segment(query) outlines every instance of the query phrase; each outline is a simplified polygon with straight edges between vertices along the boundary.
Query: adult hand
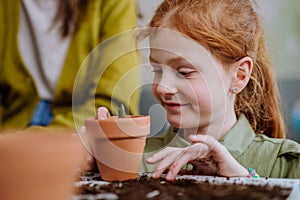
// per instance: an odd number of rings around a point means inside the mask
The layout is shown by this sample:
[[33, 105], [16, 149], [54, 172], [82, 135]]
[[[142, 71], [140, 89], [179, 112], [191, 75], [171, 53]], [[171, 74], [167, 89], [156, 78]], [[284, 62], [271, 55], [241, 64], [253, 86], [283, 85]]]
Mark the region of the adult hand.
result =
[[166, 180], [174, 180], [176, 176], [183, 166], [190, 161], [198, 159], [208, 158], [212, 158], [217, 167], [216, 168], [216, 175], [231, 177], [243, 176], [247, 176], [249, 174], [247, 170], [236, 161], [224, 146], [211, 136], [198, 134], [200, 135], [191, 135], [189, 138], [192, 143], [192, 145], [188, 147], [184, 148], [167, 147], [161, 151], [155, 154], [151, 157], [147, 159], [148, 164], [153, 164], [159, 162], [155, 170], [152, 175], [153, 178], [159, 178], [165, 170], [168, 169], [168, 172], [166, 176]]
[[[85, 157], [83, 161], [78, 167], [80, 172], [82, 172], [95, 171], [96, 169], [96, 163], [95, 159], [87, 150], [85, 146], [82, 146], [83, 149], [84, 147], [85, 153], [84, 157]], [[73, 137], [79, 140], [80, 140], [80, 139], [77, 133], [73, 133], [72, 136]]]
[[83, 172], [96, 171], [97, 169], [96, 161], [94, 157], [87, 152], [86, 157], [86, 159], [84, 163], [80, 166], [79, 167], [81, 172]]
[[[83, 172], [91, 171], [96, 170], [96, 162], [94, 157], [86, 150], [85, 161], [85, 162], [80, 165], [79, 168], [80, 168], [79, 170]], [[102, 120], [107, 118], [110, 114], [107, 108], [105, 107], [99, 107], [97, 110], [97, 119]], [[73, 134], [74, 137], [78, 137], [78, 134], [74, 133], [76, 134]], [[85, 132], [85, 128], [83, 126], [83, 130], [81, 130], [79, 131]], [[89, 147], [84, 147], [87, 148]]]
[[97, 119], [102, 120], [106, 119], [109, 115], [110, 117], [110, 114], [107, 108], [105, 107], [99, 107], [97, 110]]

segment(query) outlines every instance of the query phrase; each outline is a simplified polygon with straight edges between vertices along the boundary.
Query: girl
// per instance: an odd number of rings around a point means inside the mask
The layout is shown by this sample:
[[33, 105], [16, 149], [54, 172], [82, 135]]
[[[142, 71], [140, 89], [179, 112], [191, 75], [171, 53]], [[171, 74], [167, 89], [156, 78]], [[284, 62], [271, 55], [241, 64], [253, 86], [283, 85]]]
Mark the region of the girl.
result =
[[[150, 61], [153, 67], [154, 76], [153, 89], [154, 94], [166, 111], [168, 121], [172, 126], [168, 133], [147, 139], [145, 150], [145, 161], [140, 171], [153, 172], [152, 177], [157, 178], [167, 171], [166, 180], [173, 180], [183, 167], [189, 167], [188, 162], [194, 167], [192, 172], [201, 175], [214, 175], [230, 177], [257, 177], [256, 171], [262, 177], [291, 178], [300, 178], [300, 145], [294, 141], [283, 139], [285, 135], [284, 126], [277, 100], [278, 95], [271, 64], [266, 50], [263, 31], [258, 16], [253, 7], [251, 0], [164, 0], [156, 11], [149, 25], [150, 29], [144, 32], [150, 38]], [[97, 117], [102, 118], [108, 115], [104, 108], [99, 108]]]

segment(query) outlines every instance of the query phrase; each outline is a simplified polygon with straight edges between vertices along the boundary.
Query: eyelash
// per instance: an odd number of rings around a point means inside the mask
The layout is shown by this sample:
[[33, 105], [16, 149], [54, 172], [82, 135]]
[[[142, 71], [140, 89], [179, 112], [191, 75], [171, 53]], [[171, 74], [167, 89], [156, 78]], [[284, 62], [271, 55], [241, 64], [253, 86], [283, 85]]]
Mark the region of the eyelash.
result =
[[193, 72], [190, 72], [178, 71], [179, 74], [183, 76], [186, 76], [192, 73]]
[[[177, 72], [178, 74], [182, 76], [187, 76], [191, 74], [192, 72], [178, 71]], [[158, 69], [154, 69], [151, 71], [155, 74], [162, 74], [163, 73], [162, 70]]]

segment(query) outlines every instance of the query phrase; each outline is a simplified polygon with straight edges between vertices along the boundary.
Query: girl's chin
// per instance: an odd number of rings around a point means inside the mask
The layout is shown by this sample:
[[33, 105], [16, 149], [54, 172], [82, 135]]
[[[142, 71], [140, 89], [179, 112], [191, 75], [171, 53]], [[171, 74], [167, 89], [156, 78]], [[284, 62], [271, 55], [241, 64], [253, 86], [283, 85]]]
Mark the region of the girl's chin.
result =
[[183, 128], [182, 123], [178, 122], [180, 121], [173, 120], [169, 120], [168, 118], [168, 121], [172, 127], [177, 128]]
[[177, 128], [184, 129], [188, 129], [197, 127], [198, 126], [194, 124], [190, 124], [190, 123], [183, 120], [183, 121], [176, 120], [172, 120], [168, 119], [168, 121], [172, 127]]
[[210, 123], [196, 123], [196, 119], [190, 119], [179, 117], [175, 117], [167, 116], [168, 121], [171, 126], [175, 128], [186, 129], [203, 129], [207, 130], [207, 127], [209, 127]]

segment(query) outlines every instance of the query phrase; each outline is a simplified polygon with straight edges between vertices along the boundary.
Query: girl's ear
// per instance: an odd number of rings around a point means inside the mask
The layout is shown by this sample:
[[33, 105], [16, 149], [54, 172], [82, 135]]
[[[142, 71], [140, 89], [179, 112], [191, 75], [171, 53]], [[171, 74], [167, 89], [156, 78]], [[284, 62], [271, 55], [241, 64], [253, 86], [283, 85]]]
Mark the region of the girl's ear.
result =
[[240, 59], [233, 64], [235, 69], [236, 69], [235, 76], [235, 77], [232, 82], [231, 89], [232, 92], [234, 93], [238, 93], [242, 91], [246, 86], [248, 83], [249, 82], [253, 67], [253, 59], [248, 56], [247, 56]]

